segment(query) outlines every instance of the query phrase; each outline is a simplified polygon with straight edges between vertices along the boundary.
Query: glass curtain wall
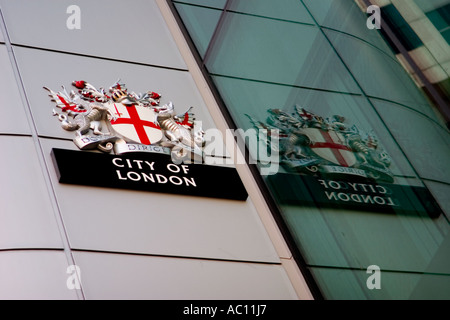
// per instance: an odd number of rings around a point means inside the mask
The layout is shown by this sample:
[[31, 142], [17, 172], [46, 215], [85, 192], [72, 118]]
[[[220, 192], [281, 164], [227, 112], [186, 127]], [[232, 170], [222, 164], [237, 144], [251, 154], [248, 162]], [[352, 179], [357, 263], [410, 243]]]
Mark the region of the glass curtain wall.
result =
[[[268, 161], [258, 163], [263, 180], [298, 250], [325, 299], [450, 299], [450, 231], [448, 218], [450, 213], [450, 135], [444, 123], [420, 89], [411, 80], [377, 30], [366, 27], [367, 15], [351, 0], [172, 0], [172, 4], [187, 30], [200, 58], [235, 125], [245, 132], [254, 129], [271, 134], [259, 136], [268, 152], [277, 156], [278, 166], [276, 172], [263, 173]], [[247, 147], [258, 161], [259, 152], [249, 139]]]

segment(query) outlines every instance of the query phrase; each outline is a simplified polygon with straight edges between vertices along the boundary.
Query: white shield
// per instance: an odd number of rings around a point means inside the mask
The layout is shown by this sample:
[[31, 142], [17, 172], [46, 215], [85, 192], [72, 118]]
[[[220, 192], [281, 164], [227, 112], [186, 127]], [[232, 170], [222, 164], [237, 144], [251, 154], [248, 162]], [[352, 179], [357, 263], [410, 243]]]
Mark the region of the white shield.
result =
[[341, 133], [332, 130], [328, 131], [316, 128], [301, 129], [302, 133], [308, 136], [312, 143], [310, 147], [313, 152], [322, 158], [344, 167], [352, 167], [356, 162], [356, 157], [350, 147], [345, 144], [345, 139]]
[[108, 107], [110, 111], [116, 119], [111, 121], [111, 125], [116, 133], [124, 138], [128, 142], [137, 143], [147, 145], [158, 143], [162, 139], [163, 134], [159, 126], [156, 121], [156, 113], [150, 108], [144, 107], [137, 105], [125, 105], [121, 103], [109, 103]]

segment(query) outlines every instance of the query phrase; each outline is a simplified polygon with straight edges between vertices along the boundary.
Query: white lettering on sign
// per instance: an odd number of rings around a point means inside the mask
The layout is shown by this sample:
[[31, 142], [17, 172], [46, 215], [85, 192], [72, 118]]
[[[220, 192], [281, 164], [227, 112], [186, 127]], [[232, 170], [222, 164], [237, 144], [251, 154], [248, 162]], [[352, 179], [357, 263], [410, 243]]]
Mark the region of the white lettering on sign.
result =
[[[172, 175], [167, 176], [159, 173], [157, 174], [148, 171], [155, 171], [155, 162], [151, 162], [137, 159], [131, 160], [132, 159], [113, 158], [112, 163], [115, 167], [122, 168], [121, 170], [116, 170], [116, 175], [119, 180], [152, 183], [164, 184], [168, 183], [179, 186], [182, 185], [191, 187], [196, 187], [197, 185], [195, 179], [191, 177]], [[169, 172], [178, 174], [187, 175], [189, 172], [189, 165], [180, 165], [169, 163], [165, 166]], [[134, 169], [131, 171], [124, 171], [123, 169]]]

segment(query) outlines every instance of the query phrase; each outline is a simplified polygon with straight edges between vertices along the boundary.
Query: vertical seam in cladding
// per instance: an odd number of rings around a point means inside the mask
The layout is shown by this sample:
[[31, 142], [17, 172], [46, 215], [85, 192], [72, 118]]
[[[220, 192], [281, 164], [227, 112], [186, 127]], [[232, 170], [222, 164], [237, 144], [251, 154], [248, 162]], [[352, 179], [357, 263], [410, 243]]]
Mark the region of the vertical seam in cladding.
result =
[[[40, 142], [37, 129], [26, 92], [24, 83], [21, 76], [20, 71], [7, 28], [2, 9], [0, 7], [0, 31], [3, 33], [5, 46], [6, 46], [12, 69], [15, 77], [16, 83], [21, 99], [22, 105], [24, 109], [31, 132], [31, 138], [32, 138], [41, 171], [53, 211], [63, 244], [64, 250], [68, 264], [69, 265], [76, 265], [71, 251], [67, 231], [64, 225], [59, 205], [57, 199], [56, 194], [51, 182], [50, 173], [45, 161], [44, 151]], [[76, 290], [77, 299], [85, 300], [85, 296], [83, 290], [82, 283], [80, 283], [81, 288]]]

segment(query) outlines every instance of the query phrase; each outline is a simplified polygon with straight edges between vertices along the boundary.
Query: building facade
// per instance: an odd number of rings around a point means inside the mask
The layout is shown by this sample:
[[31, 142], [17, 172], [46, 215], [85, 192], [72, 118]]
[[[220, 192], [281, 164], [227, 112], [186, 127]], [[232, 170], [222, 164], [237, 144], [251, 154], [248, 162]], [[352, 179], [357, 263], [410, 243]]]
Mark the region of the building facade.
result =
[[[313, 299], [450, 299], [449, 172], [450, 145], [444, 77], [433, 77], [446, 72], [448, 45], [439, 40], [440, 52], [418, 35], [437, 63], [424, 65], [417, 50], [403, 50], [382, 31], [391, 4], [409, 25], [415, 26], [400, 1], [372, 2], [381, 9], [381, 30], [369, 26], [368, 1], [338, 0], [158, 0], [108, 1], [0, 0], [0, 61], [1, 67], [0, 124], [1, 166], [0, 299], [225, 299], [280, 300]], [[191, 107], [206, 136], [201, 167], [212, 167], [207, 188], [223, 188], [224, 198], [109, 187], [66, 183], [60, 179], [63, 164], [52, 156], [53, 149], [73, 150], [88, 160], [87, 154], [115, 157], [114, 153], [79, 149], [74, 143], [75, 134], [60, 127], [65, 117], [53, 115], [52, 109], [59, 111], [43, 86], [59, 92], [61, 86], [72, 89], [72, 80], [85, 80], [99, 88], [110, 86], [119, 79], [136, 92], [154, 91], [161, 94], [161, 105], [172, 102], [178, 114]], [[226, 199], [228, 192], [237, 188], [230, 178], [219, 176], [220, 167], [237, 173], [248, 195], [243, 199]], [[68, 168], [76, 176], [89, 172], [93, 182], [103, 162], [81, 160]], [[410, 1], [433, 21], [440, 20], [420, 1]], [[134, 153], [129, 157], [140, 168], [142, 154]], [[433, 28], [446, 40], [446, 30], [440, 25]], [[445, 13], [445, 2], [432, 8]], [[127, 160], [117, 160], [118, 167]]]

